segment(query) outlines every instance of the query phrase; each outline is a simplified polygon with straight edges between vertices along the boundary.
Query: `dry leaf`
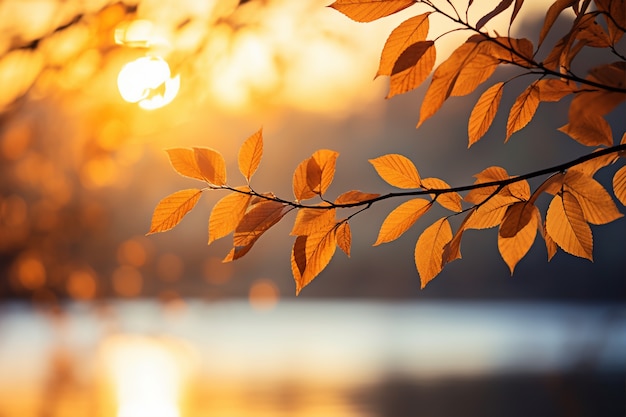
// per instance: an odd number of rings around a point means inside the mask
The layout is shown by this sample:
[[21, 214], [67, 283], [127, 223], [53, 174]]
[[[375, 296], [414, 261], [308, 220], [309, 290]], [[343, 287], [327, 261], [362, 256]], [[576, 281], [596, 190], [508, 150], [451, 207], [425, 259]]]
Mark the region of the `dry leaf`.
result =
[[291, 208], [282, 203], [270, 200], [266, 200], [251, 207], [245, 214], [237, 226], [233, 238], [233, 244], [235, 247], [246, 246], [254, 242], [265, 232], [279, 221]]
[[415, 0], [337, 0], [329, 6], [358, 22], [369, 22], [391, 15], [407, 8], [415, 4]]
[[511, 238], [518, 234], [531, 221], [537, 210], [535, 206], [526, 202], [516, 202], [508, 207], [500, 225], [499, 234], [502, 238]]
[[336, 238], [337, 244], [342, 251], [350, 258], [350, 254], [352, 239], [351, 230], [348, 222], [344, 219], [337, 227], [336, 234]]
[[450, 225], [446, 218], [441, 218], [430, 226], [426, 228], [419, 238], [416, 244], [414, 257], [416, 265], [420, 278], [422, 290], [436, 275], [440, 273], [443, 267], [443, 254], [445, 246], [452, 240], [452, 233]]
[[575, 4], [579, 0], [558, 0], [551, 5], [547, 12], [542, 29], [541, 29], [539, 37], [539, 45], [542, 44], [549, 31], [552, 27], [554, 23], [563, 10]]
[[218, 151], [208, 148], [193, 148], [197, 165], [203, 178], [209, 183], [218, 186], [226, 185], [226, 164], [224, 158]]
[[[299, 276], [294, 274], [294, 278], [296, 283], [296, 296], [307, 285], [328, 265], [334, 254], [337, 246], [336, 241], [336, 234], [337, 228], [333, 224], [328, 230], [320, 230], [310, 235], [306, 236], [305, 245], [305, 251], [306, 261], [304, 269]], [[301, 259], [295, 261], [299, 269]], [[301, 258], [301, 253], [297, 255]]]
[[[517, 204], [510, 207], [506, 214], [511, 214], [512, 222], [507, 222], [506, 215], [501, 227], [498, 237], [498, 246], [500, 254], [509, 267], [512, 275], [516, 265], [527, 253], [535, 240], [538, 228], [538, 224], [540, 224], [540, 217], [538, 209], [533, 205], [524, 203], [524, 207], [520, 210], [515, 209], [511, 210], [512, 207], [520, 207]], [[515, 228], [519, 228], [512, 234], [508, 233], [514, 229], [505, 226], [505, 222], [509, 223], [515, 223]], [[503, 227], [507, 227], [507, 235], [503, 234]], [[516, 216], [519, 212], [522, 216]]]
[[555, 196], [549, 206], [546, 217], [546, 231], [552, 238], [556, 244], [566, 252], [576, 256], [592, 260], [593, 239], [591, 230], [584, 218], [583, 210], [575, 197], [570, 192], [564, 192]]
[[410, 189], [420, 188], [420, 178], [418, 172], [413, 163], [409, 159], [402, 155], [396, 154], [387, 154], [368, 161], [373, 165], [379, 176], [389, 184], [397, 188]]
[[339, 154], [337, 152], [328, 150], [317, 150], [308, 161], [306, 168], [306, 178], [308, 186], [313, 192], [320, 195], [324, 194], [330, 185], [334, 177], [335, 172], [336, 160]]
[[501, 0], [501, 2], [497, 5], [495, 9], [494, 9], [486, 15], [481, 18], [476, 24], [475, 29], [479, 30], [490, 20], [509, 8], [513, 1], [514, 0]]
[[[249, 204], [251, 198], [249, 194], [234, 192], [219, 200], [212, 209], [209, 219], [208, 236], [208, 244], [229, 234], [235, 229], [243, 217]], [[238, 189], [244, 191], [250, 191], [246, 186]]]
[[376, 76], [384, 75], [391, 76], [395, 63], [403, 52], [410, 46], [421, 41], [425, 41], [429, 28], [429, 23], [428, 16], [432, 13], [429, 12], [410, 18], [402, 23], [391, 32], [382, 50], [379, 66]]
[[312, 158], [307, 158], [299, 164], [294, 172], [293, 179], [293, 192], [295, 197], [297, 201], [301, 201], [305, 200], [310, 199], [316, 196], [316, 193], [309, 187], [307, 177], [307, 169], [309, 162]]
[[611, 222], [623, 216], [617, 208], [611, 197], [601, 184], [592, 178], [574, 170], [569, 170], [565, 176], [563, 182], [563, 189], [570, 192], [577, 200], [583, 212], [585, 220], [590, 223], [598, 225]]
[[623, 205], [626, 206], [626, 165], [617, 171], [614, 176], [612, 181], [613, 189], [614, 194]]
[[372, 193], [366, 193], [356, 190], [352, 190], [343, 193], [335, 199], [334, 204], [337, 205], [346, 205], [359, 204], [366, 201], [372, 200], [380, 196], [380, 194]]
[[157, 205], [153, 213], [149, 234], [166, 231], [171, 229], [177, 225], [187, 213], [193, 209], [197, 203], [202, 193], [202, 189], [187, 189], [178, 191], [162, 199]]
[[171, 164], [177, 173], [183, 176], [204, 181], [205, 180], [196, 161], [195, 154], [192, 149], [180, 148], [166, 149]]
[[504, 83], [502, 82], [498, 82], [486, 90], [480, 97], [473, 109], [469, 118], [468, 129], [469, 144], [468, 148], [481, 139], [488, 130], [494, 119], [500, 103], [503, 91]]
[[512, 134], [518, 131], [528, 124], [533, 117], [539, 105], [539, 91], [535, 82], [534, 82], [520, 94], [514, 103], [510, 111], [507, 123], [505, 143], [509, 139]]
[[323, 209], [303, 208], [298, 210], [295, 222], [290, 234], [294, 236], [309, 235], [321, 229], [326, 229], [329, 224], [335, 224], [335, 216], [336, 210], [333, 208]]
[[261, 160], [263, 152], [263, 142], [262, 129], [261, 129], [252, 135], [244, 142], [239, 150], [238, 157], [238, 162], [239, 170], [249, 183], [251, 176], [256, 172]]
[[433, 203], [425, 199], [415, 198], [401, 204], [392, 211], [385, 219], [381, 227], [376, 241], [374, 246], [395, 240], [408, 230], [416, 221], [430, 209]]
[[[430, 194], [432, 198], [443, 207], [455, 212], [459, 212], [462, 211], [461, 200], [461, 196], [456, 192], [446, 192], [438, 195], [434, 194]], [[429, 190], [436, 190], [434, 189], [445, 190], [450, 189], [450, 185], [444, 181], [438, 178], [426, 178], [421, 180], [421, 184], [424, 189]]]
[[433, 41], [420, 41], [408, 47], [397, 59], [392, 70], [389, 87], [388, 99], [398, 94], [403, 94], [416, 88], [424, 82], [431, 72], [436, 60], [436, 49]]

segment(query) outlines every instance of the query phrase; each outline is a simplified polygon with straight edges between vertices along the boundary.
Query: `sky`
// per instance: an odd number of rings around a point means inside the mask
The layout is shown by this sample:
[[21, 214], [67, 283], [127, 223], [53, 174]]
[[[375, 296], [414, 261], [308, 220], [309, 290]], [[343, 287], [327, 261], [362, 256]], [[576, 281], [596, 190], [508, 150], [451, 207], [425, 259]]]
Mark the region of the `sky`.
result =
[[[328, 192], [337, 195], [349, 189], [383, 193], [389, 191], [366, 160], [388, 153], [400, 153], [412, 159], [422, 175], [440, 177], [452, 185], [470, 184], [474, 174], [491, 165], [502, 165], [513, 175], [580, 157], [586, 150], [555, 130], [566, 122], [567, 103], [542, 105], [534, 121], [504, 145], [505, 116], [502, 111], [488, 135], [468, 151], [466, 128], [468, 115], [480, 92], [448, 102], [437, 116], [415, 129], [425, 88], [385, 101], [387, 78], [374, 79], [381, 49], [389, 32], [406, 18], [420, 12], [419, 5], [383, 20], [366, 24], [352, 22], [322, 1], [252, 0], [240, 6], [231, 1], [132, 1], [123, 3], [38, 0], [26, 2], [11, 0], [0, 3], [0, 78], [0, 209], [3, 217], [0, 227], [0, 297], [18, 297], [46, 303], [69, 297], [75, 299], [157, 297], [167, 300], [190, 296], [205, 299], [248, 297], [254, 293], [290, 298], [295, 294], [289, 261], [291, 247], [290, 222], [284, 220], [259, 241], [247, 257], [229, 265], [220, 261], [229, 251], [229, 237], [207, 247], [207, 222], [211, 206], [224, 194], [210, 193], [173, 231], [145, 237], [155, 203], [172, 192], [199, 185], [174, 173], [163, 150], [176, 147], [211, 147], [224, 154], [232, 181], [238, 181], [235, 156], [246, 138], [263, 127], [265, 141], [264, 156], [253, 183], [255, 189], [291, 198], [291, 177], [296, 165], [319, 148], [339, 151], [336, 179]], [[549, 264], [540, 238], [519, 265], [512, 277], [497, 251], [496, 230], [469, 232], [464, 239], [462, 259], [451, 264], [423, 291], [412, 258], [418, 234], [443, 212], [428, 215], [398, 241], [373, 248], [379, 225], [398, 202], [390, 201], [367, 210], [352, 221], [354, 243], [351, 260], [338, 252], [328, 268], [302, 293], [301, 297], [388, 299], [501, 298], [623, 301], [625, 261], [623, 245], [625, 219], [594, 228], [594, 263], [559, 253]], [[151, 111], [140, 107], [143, 97], [126, 103], [118, 90], [117, 80], [125, 65], [146, 56], [166, 63], [164, 90], [169, 104]], [[526, 2], [514, 32], [536, 41], [542, 2]], [[624, 130], [623, 106], [608, 116], [616, 134]], [[443, 23], [433, 21], [433, 36], [446, 29]], [[590, 54], [583, 65], [594, 65], [601, 58]], [[503, 98], [503, 108], [512, 105], [514, 94]], [[512, 72], [498, 71], [495, 76], [506, 79]], [[441, 45], [441, 58], [452, 42]], [[513, 88], [524, 89], [522, 79]]]

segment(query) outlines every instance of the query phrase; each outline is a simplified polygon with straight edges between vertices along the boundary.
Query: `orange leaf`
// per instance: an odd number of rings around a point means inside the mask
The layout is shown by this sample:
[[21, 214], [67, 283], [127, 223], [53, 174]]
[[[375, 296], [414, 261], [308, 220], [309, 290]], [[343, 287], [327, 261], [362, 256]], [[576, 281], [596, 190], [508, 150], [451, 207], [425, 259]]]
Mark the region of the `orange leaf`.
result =
[[564, 97], [575, 92], [576, 92], [576, 86], [568, 80], [558, 79], [539, 79], [536, 85], [539, 91], [539, 98], [541, 102], [556, 102], [560, 100]]
[[389, 184], [395, 187], [400, 188], [409, 189], [420, 188], [420, 178], [418, 172], [413, 163], [409, 159], [402, 155], [396, 154], [387, 154], [368, 161], [373, 165], [379, 176]]
[[587, 13], [580, 19], [575, 28], [576, 39], [578, 39], [587, 46], [601, 48], [607, 48], [611, 46], [611, 42], [609, 37], [600, 25], [596, 21], [596, 13]]
[[367, 201], [371, 200], [380, 196], [380, 194], [372, 193], [366, 193], [356, 190], [352, 190], [341, 194], [342, 195], [338, 196], [334, 202], [335, 205], [345, 205], [358, 204]]
[[481, 45], [483, 53], [487, 54], [496, 59], [508, 63], [514, 63], [523, 67], [530, 68], [533, 61], [533, 54], [534, 52], [532, 43], [530, 40], [523, 38], [518, 38], [502, 37], [498, 36], [489, 42], [485, 42]]
[[329, 6], [358, 22], [370, 22], [390, 15], [396, 13], [409, 7], [416, 3], [414, 0], [337, 0]]
[[542, 224], [540, 230], [544, 238], [544, 239], [546, 246], [548, 258], [548, 262], [549, 261], [553, 258], [557, 251], [557, 246], [552, 237], [548, 234], [544, 224]]
[[205, 179], [201, 173], [195, 158], [194, 152], [192, 149], [180, 148], [166, 149], [170, 162], [174, 169], [181, 175], [187, 177], [205, 181]]
[[209, 148], [193, 148], [197, 164], [202, 176], [208, 183], [219, 186], [226, 185], [226, 164], [224, 158], [219, 152]]
[[479, 29], [483, 27], [487, 22], [509, 8], [513, 1], [514, 0], [501, 0], [501, 1], [496, 7], [496, 8], [480, 19], [477, 23], [475, 29]]
[[[454, 81], [450, 92], [450, 96], [463, 96], [472, 93], [477, 87], [491, 76], [499, 64], [499, 60], [487, 54], [479, 53], [469, 60], [460, 68]], [[486, 41], [480, 45], [488, 44]]]
[[496, 195], [473, 210], [466, 220], [465, 228], [470, 229], [485, 229], [494, 227], [500, 224], [509, 206], [518, 200], [512, 197], [500, 197]]
[[325, 193], [334, 178], [336, 161], [339, 154], [337, 152], [328, 150], [317, 150], [308, 161], [306, 168], [306, 175], [307, 183], [310, 189], [317, 194], [321, 195]]
[[335, 214], [336, 210], [334, 208], [324, 209], [303, 208], [298, 210], [295, 222], [290, 234], [294, 236], [305, 235], [309, 235], [318, 230], [327, 228], [328, 224], [335, 224]]
[[504, 84], [503, 82], [498, 82], [485, 91], [480, 97], [473, 109], [469, 118], [468, 129], [469, 143], [468, 148], [482, 138], [484, 134], [488, 131], [494, 119], [501, 100]]
[[171, 229], [177, 225], [187, 213], [193, 209], [197, 203], [202, 193], [202, 189], [187, 189], [178, 191], [162, 199], [157, 205], [153, 213], [149, 234], [166, 231]]
[[429, 22], [428, 17], [431, 13], [429, 12], [410, 18], [402, 23], [391, 32], [382, 50], [379, 66], [376, 76], [386, 75], [390, 76], [398, 58], [409, 46], [421, 41], [426, 40], [429, 28]]
[[578, 142], [586, 146], [595, 146], [602, 145], [611, 146], [613, 142], [611, 127], [603, 117], [592, 113], [584, 112], [573, 118], [570, 114], [570, 123], [569, 123], [557, 129], [568, 135]]
[[240, 246], [232, 248], [227, 255], [222, 261], [224, 263], [233, 261], [241, 258], [247, 254], [253, 246], [256, 241], [255, 240], [244, 246]]
[[436, 49], [433, 41], [421, 41], [415, 43], [402, 52], [395, 63], [391, 75], [389, 87], [389, 92], [386, 98], [388, 99], [398, 94], [403, 94], [416, 88], [424, 82], [431, 72], [436, 60]]
[[290, 210], [290, 207], [275, 201], [268, 200], [259, 203], [251, 207], [243, 217], [237, 226], [234, 233], [233, 242], [235, 247], [245, 246], [256, 241], [260, 236], [276, 223], [281, 220], [284, 215]]
[[558, 0], [551, 5], [547, 12], [542, 29], [541, 28], [539, 39], [539, 45], [541, 45], [547, 34], [562, 11], [576, 3], [579, 0]]
[[452, 240], [452, 233], [450, 225], [446, 218], [441, 218], [430, 226], [426, 228], [419, 238], [416, 244], [414, 257], [417, 269], [420, 276], [421, 286], [422, 289], [443, 269], [443, 254], [445, 246]]
[[612, 181], [613, 189], [615, 195], [622, 204], [626, 206], [626, 165], [617, 171], [614, 176]]
[[408, 230], [416, 221], [430, 209], [433, 203], [425, 199], [417, 198], [405, 202], [396, 207], [385, 219], [381, 227], [376, 241], [374, 246], [395, 240]]
[[570, 254], [592, 260], [593, 239], [591, 230], [589, 226], [585, 221], [583, 211], [579, 204], [577, 199], [568, 192], [564, 192], [555, 196], [549, 206], [546, 217], [546, 229], [549, 234], [557, 245]]
[[565, 176], [563, 184], [563, 189], [572, 193], [579, 203], [584, 215], [585, 220], [590, 223], [598, 225], [611, 222], [623, 216], [619, 211], [610, 195], [601, 184], [592, 178], [577, 171], [569, 170]]
[[[607, 154], [590, 160], [589, 160], [570, 168], [568, 171], [577, 171], [583, 174], [591, 177], [600, 169], [614, 163], [618, 158], [618, 154]], [[594, 151], [595, 152], [603, 148], [601, 148]]]
[[344, 220], [337, 227], [336, 234], [336, 238], [337, 244], [344, 253], [350, 258], [350, 252], [352, 240], [351, 231], [350, 227], [348, 222]]
[[303, 235], [301, 236], [297, 236], [294, 242], [291, 255], [291, 267], [293, 276], [296, 283], [301, 281], [302, 275], [306, 268], [307, 259], [306, 258], [306, 244], [307, 236]]
[[[431, 194], [431, 197], [443, 207], [455, 212], [459, 212], [462, 211], [461, 200], [461, 196], [456, 192], [445, 192], [447, 193], [442, 193], [437, 196], [436, 194]], [[424, 189], [429, 190], [443, 190], [450, 189], [450, 185], [444, 181], [438, 178], [426, 178], [421, 180], [421, 184]]]
[[306, 200], [312, 198], [316, 196], [315, 192], [309, 187], [307, 179], [307, 169], [309, 162], [312, 158], [307, 158], [299, 164], [295, 171], [293, 177], [293, 192], [295, 197], [297, 201], [301, 201]]
[[242, 145], [238, 154], [238, 162], [239, 170], [248, 182], [259, 166], [263, 152], [263, 142], [262, 129], [261, 129], [249, 137]]
[[596, 0], [595, 3], [599, 10], [605, 12], [605, 17], [607, 24], [610, 39], [612, 44], [616, 44], [620, 40], [624, 33], [624, 28], [626, 28], [626, 2], [614, 0]]
[[[527, 253], [534, 242], [537, 233], [540, 216], [537, 208], [530, 204], [518, 203], [509, 208], [507, 214], [511, 214], [512, 221], [517, 229], [513, 234], [503, 235], [503, 227], [509, 228], [505, 224], [507, 220], [506, 216], [501, 226], [500, 232], [498, 236], [498, 246], [500, 254], [509, 267], [512, 275], [516, 265]], [[511, 210], [512, 207], [519, 207], [519, 204], [525, 205], [521, 210], [515, 209]], [[518, 212], [523, 216], [517, 216]], [[514, 229], [510, 230], [505, 230], [508, 232]], [[525, 220], [526, 216], [529, 219]]]
[[[212, 209], [209, 220], [208, 237], [208, 244], [229, 234], [235, 229], [243, 217], [249, 204], [251, 197], [247, 194], [237, 192], [233, 192], [219, 200]], [[241, 191], [249, 191], [248, 187], [242, 187]]]
[[507, 129], [505, 141], [506, 143], [512, 134], [518, 131], [528, 124], [533, 117], [539, 104], [539, 91], [535, 82], [534, 82], [520, 94], [514, 103], [510, 111], [507, 123]]
[[463, 235], [465, 230], [467, 230], [467, 223], [469, 219], [473, 214], [476, 209], [475, 208], [470, 211], [461, 224], [458, 229], [453, 238], [444, 248], [443, 256], [442, 261], [443, 265], [453, 261], [462, 257], [460, 249], [461, 241]]
[[336, 228], [333, 224], [328, 230], [320, 230], [306, 237], [305, 245], [306, 261], [305, 268], [300, 277], [294, 276], [296, 283], [296, 295], [318, 275], [328, 264], [334, 255], [336, 248]]
[[[516, 202], [509, 206], [508, 207], [500, 225], [499, 234], [502, 238], [510, 238], [515, 236], [524, 228], [525, 228], [532, 219], [537, 209], [534, 205], [527, 202]], [[536, 228], [536, 223], [534, 225]]]

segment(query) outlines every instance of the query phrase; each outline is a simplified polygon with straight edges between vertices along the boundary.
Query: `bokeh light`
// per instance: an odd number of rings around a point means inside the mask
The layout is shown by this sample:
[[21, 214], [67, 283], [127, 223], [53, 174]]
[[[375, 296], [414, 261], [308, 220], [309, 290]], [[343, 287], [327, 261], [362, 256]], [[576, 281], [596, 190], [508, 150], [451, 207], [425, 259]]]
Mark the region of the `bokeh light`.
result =
[[249, 302], [252, 308], [259, 311], [265, 311], [273, 309], [279, 301], [280, 295], [278, 287], [272, 280], [266, 279], [258, 279], [251, 284], [249, 291]]

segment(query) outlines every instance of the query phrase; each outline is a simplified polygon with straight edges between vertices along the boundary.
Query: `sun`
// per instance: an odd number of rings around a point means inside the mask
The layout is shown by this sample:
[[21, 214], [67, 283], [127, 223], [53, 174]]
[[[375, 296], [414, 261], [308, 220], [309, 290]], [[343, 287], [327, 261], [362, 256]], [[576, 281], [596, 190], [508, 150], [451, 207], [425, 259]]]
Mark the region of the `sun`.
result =
[[159, 56], [145, 56], [137, 59], [124, 65], [120, 71], [117, 78], [118, 89], [123, 99], [128, 102], [133, 103], [138, 103], [139, 107], [148, 110], [158, 109], [170, 103], [177, 95], [180, 88], [180, 74], [172, 78], [170, 68], [167, 62]]

